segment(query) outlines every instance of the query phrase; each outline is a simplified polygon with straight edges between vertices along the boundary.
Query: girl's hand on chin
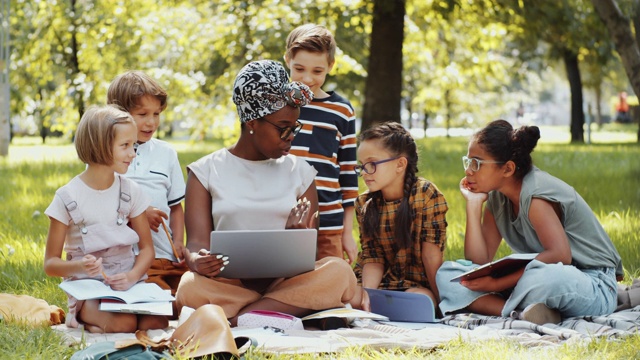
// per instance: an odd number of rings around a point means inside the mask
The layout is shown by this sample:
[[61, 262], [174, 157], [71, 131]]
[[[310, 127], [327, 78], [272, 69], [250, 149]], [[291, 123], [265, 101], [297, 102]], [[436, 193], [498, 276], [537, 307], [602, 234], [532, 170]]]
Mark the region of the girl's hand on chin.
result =
[[469, 201], [479, 201], [483, 202], [487, 200], [488, 199], [488, 195], [487, 193], [479, 192], [473, 192], [470, 187], [467, 179], [464, 176], [460, 182], [460, 189], [461, 193], [466, 200]]

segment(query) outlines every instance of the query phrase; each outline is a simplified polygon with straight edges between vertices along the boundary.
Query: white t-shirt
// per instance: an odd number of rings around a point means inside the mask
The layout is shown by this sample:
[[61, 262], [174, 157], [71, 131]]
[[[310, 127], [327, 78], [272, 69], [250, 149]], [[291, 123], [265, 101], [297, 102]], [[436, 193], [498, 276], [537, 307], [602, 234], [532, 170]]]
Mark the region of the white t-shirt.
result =
[[[166, 142], [153, 138], [147, 142], [138, 146], [137, 151], [137, 156], [129, 167], [126, 176], [136, 182], [151, 199], [150, 205], [170, 215], [170, 206], [181, 203], [185, 196], [185, 182], [176, 151]], [[152, 237], [157, 258], [162, 258], [176, 261], [169, 240], [161, 225], [158, 232], [151, 231]], [[165, 223], [170, 233], [170, 219], [165, 219]]]
[[[117, 225], [118, 211], [120, 196], [120, 175], [116, 174], [113, 184], [106, 190], [96, 190], [86, 185], [78, 175], [60, 189], [65, 188], [71, 197], [77, 204], [86, 225], [101, 223]], [[82, 251], [82, 239], [79, 227], [74, 225], [62, 199], [58, 194], [59, 189], [45, 212], [47, 216], [68, 225], [64, 248], [66, 253], [76, 253]], [[130, 201], [130, 214], [122, 226], [126, 226], [130, 218], [137, 217], [147, 209], [149, 202], [148, 197], [133, 181], [129, 181]]]
[[317, 171], [304, 160], [291, 155], [259, 161], [246, 160], [233, 155], [225, 148], [204, 157], [189, 165], [187, 169], [193, 173], [212, 196], [212, 207], [211, 211], [214, 230], [257, 230], [284, 229], [291, 210], [299, 198], [313, 182]]

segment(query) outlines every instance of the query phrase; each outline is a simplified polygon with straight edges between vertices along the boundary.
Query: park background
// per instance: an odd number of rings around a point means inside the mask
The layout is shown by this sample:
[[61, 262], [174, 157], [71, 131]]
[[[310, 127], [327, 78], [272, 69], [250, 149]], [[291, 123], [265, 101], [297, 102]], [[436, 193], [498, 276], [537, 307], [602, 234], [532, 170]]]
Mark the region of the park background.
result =
[[[169, 92], [169, 105], [163, 116], [159, 137], [182, 136], [197, 142], [206, 138], [233, 139], [239, 130], [230, 94], [235, 75], [246, 62], [259, 59], [283, 60], [286, 36], [295, 26], [310, 22], [324, 25], [335, 34], [338, 46], [335, 65], [325, 85], [325, 90], [336, 90], [351, 101], [364, 128], [374, 122], [393, 120], [412, 128], [432, 131], [437, 134], [455, 134], [457, 128], [474, 128], [498, 117], [524, 124], [569, 126], [572, 142], [589, 141], [584, 123], [604, 124], [614, 119], [617, 94], [623, 90], [631, 94], [630, 101], [635, 104], [635, 69], [625, 55], [630, 50], [640, 62], [636, 38], [622, 38], [624, 47], [617, 43], [620, 29], [632, 34], [632, 20], [640, 18], [636, 0], [536, 0], [356, 0], [314, 1], [246, 0], [184, 1], [2, 0], [0, 9], [2, 29], [0, 46], [0, 154], [6, 154], [10, 134], [40, 136], [44, 143], [51, 135], [71, 139], [81, 115], [88, 106], [105, 102], [109, 81], [127, 69], [142, 69], [160, 82]], [[618, 11], [611, 32], [602, 21], [611, 9]], [[520, 107], [523, 116], [515, 117]]]
[[[245, 63], [258, 59], [282, 59], [286, 34], [297, 25], [308, 22], [323, 24], [335, 33], [338, 45], [337, 62], [324, 89], [335, 89], [353, 102], [361, 126], [384, 120], [399, 121], [412, 130], [420, 149], [419, 174], [437, 184], [449, 202], [446, 260], [463, 258], [464, 206], [458, 187], [469, 134], [492, 119], [505, 118], [515, 125], [528, 124], [541, 126], [542, 142], [533, 154], [535, 164], [569, 183], [588, 201], [621, 253], [626, 271], [625, 284], [640, 275], [640, 209], [638, 123], [615, 124], [615, 104], [619, 91], [634, 92], [633, 80], [611, 37], [589, 0], [491, 1], [420, 0], [250, 1], [88, 1], [80, 0], [50, 1], [2, 0], [2, 49], [9, 48], [2, 63], [0, 110], [11, 119], [11, 126], [1, 128], [0, 136], [14, 132], [0, 165], [0, 292], [32, 295], [66, 309], [66, 297], [57, 285], [61, 279], [47, 277], [41, 269], [49, 220], [43, 213], [57, 189], [84, 169], [75, 154], [71, 139], [80, 116], [89, 105], [104, 103], [109, 82], [126, 69], [143, 69], [169, 90], [169, 106], [162, 115], [159, 136], [177, 148], [182, 166], [236, 140], [239, 126], [230, 94], [234, 76]], [[50, 329], [3, 323], [0, 329], [0, 358], [59, 358], [72, 353]], [[531, 352], [516, 345], [500, 342], [477, 349], [462, 342], [431, 353], [400, 353], [393, 356], [475, 358], [533, 357]], [[620, 358], [640, 356], [640, 336], [610, 346], [606, 341], [585, 347], [572, 347], [540, 355], [549, 358]], [[617, 4], [628, 15], [638, 14], [633, 1], [594, 1]], [[380, 33], [395, 32], [400, 24], [402, 38], [375, 40]], [[351, 357], [385, 358], [385, 353], [371, 355], [365, 352]], [[521, 103], [525, 110], [522, 118], [515, 115]], [[508, 249], [501, 247], [499, 255], [506, 255]]]

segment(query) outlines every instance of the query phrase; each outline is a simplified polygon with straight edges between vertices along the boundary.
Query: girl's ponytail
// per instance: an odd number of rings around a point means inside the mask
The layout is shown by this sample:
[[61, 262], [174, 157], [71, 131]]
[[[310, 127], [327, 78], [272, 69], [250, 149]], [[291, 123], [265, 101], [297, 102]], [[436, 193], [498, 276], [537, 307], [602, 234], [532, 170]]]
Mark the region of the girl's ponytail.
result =
[[515, 130], [510, 123], [502, 119], [493, 121], [472, 136], [471, 140], [482, 146], [495, 160], [503, 162], [512, 161], [516, 164], [515, 178], [522, 179], [532, 169], [533, 165], [531, 154], [534, 150], [540, 137], [540, 129], [536, 126], [523, 126]]

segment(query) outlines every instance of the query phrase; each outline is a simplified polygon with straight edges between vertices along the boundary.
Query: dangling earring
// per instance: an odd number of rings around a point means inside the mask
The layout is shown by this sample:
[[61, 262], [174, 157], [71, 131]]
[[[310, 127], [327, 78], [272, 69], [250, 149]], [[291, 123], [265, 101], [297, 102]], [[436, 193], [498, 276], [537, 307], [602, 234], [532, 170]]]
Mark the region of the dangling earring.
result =
[[253, 133], [253, 129], [252, 131], [251, 129], [249, 133], [252, 135], [253, 135], [254, 131]]

